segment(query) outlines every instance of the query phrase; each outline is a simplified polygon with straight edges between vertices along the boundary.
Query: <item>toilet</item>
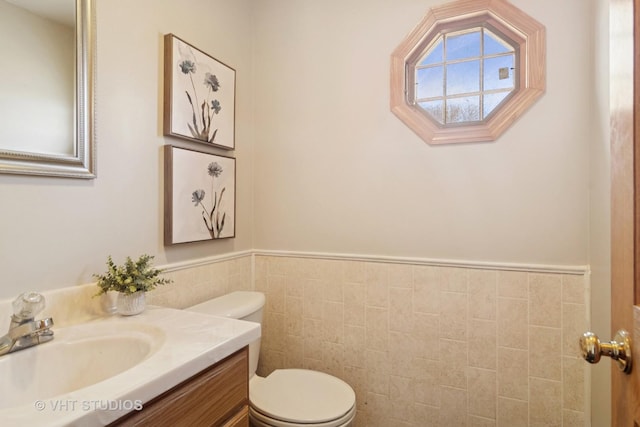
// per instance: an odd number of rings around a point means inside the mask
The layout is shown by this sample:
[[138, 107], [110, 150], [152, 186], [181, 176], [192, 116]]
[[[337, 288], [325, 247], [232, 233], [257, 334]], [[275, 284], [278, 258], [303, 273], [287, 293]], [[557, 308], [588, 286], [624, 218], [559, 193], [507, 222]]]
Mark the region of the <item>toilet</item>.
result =
[[[250, 424], [255, 427], [347, 427], [352, 425], [356, 413], [355, 394], [353, 390], [346, 382], [325, 373], [304, 369], [278, 369], [263, 379], [256, 374], [260, 347], [260, 338], [249, 345], [249, 376]], [[237, 291], [185, 309], [191, 311], [261, 323], [265, 298], [264, 293], [247, 291]]]

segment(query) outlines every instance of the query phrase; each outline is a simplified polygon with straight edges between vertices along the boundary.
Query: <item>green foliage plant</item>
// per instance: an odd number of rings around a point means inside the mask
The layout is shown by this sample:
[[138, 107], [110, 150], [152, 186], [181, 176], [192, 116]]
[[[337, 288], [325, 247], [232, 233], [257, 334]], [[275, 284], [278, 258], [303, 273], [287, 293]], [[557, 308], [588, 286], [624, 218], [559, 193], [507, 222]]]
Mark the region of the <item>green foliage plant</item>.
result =
[[160, 285], [171, 283], [173, 280], [160, 277], [163, 270], [151, 267], [151, 262], [154, 257], [143, 253], [135, 263], [130, 257], [127, 257], [124, 265], [116, 265], [113, 261], [111, 256], [109, 255], [106, 263], [108, 268], [107, 272], [103, 274], [94, 274], [93, 277], [97, 279], [97, 285], [100, 289], [96, 296], [101, 295], [109, 291], [115, 291], [127, 294], [132, 294], [139, 291], [148, 292]]

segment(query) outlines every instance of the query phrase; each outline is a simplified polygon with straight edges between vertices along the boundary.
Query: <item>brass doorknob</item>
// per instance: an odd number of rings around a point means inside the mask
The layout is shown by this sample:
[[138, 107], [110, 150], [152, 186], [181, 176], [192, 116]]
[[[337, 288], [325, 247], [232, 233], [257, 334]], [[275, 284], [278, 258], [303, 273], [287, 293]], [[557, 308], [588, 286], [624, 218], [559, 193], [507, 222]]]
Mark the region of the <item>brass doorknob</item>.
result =
[[617, 361], [620, 370], [627, 374], [631, 373], [632, 363], [631, 338], [628, 332], [624, 330], [619, 330], [616, 334], [613, 341], [609, 342], [601, 342], [595, 333], [589, 332], [584, 333], [580, 339], [580, 344], [583, 357], [586, 361], [593, 364], [598, 363], [602, 355], [610, 357]]

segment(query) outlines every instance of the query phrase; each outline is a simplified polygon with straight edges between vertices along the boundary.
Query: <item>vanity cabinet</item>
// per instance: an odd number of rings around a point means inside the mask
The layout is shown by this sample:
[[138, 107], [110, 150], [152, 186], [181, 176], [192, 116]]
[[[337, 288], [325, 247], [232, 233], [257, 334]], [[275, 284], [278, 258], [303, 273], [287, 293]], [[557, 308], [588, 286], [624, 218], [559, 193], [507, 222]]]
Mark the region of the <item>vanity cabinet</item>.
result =
[[179, 384], [173, 388], [146, 403], [142, 410], [131, 412], [110, 425], [112, 426], [196, 426], [227, 427], [249, 427], [248, 406], [248, 346], [235, 353]]

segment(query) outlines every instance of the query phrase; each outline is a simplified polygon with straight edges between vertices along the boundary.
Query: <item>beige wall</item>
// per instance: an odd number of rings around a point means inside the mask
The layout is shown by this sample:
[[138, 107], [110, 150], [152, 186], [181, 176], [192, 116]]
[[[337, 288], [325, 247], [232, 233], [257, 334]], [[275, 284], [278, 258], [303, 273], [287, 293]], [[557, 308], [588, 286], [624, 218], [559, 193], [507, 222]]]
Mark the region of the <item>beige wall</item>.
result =
[[586, 326], [586, 303], [587, 275], [436, 266], [425, 263], [397, 263], [336, 259], [257, 256], [255, 260], [255, 287], [267, 295], [259, 373], [265, 375], [278, 368], [302, 367], [324, 371], [344, 379], [356, 389], [358, 412], [356, 425], [369, 427], [482, 426], [562, 425], [566, 427], [588, 425], [587, 365], [580, 357], [575, 338]]
[[[98, 178], [91, 181], [0, 175], [0, 272], [0, 298], [10, 298], [29, 289], [46, 290], [90, 282], [92, 273], [103, 271], [107, 255], [111, 254], [116, 260], [144, 253], [154, 254], [159, 265], [249, 249], [252, 245], [252, 143], [253, 139], [251, 62], [252, 28], [252, 2], [248, 0], [206, 0], [156, 1], [97, 0], [97, 109]], [[237, 69], [236, 125], [237, 189], [236, 238], [214, 243], [209, 242], [169, 247], [163, 246], [163, 206], [162, 145], [169, 143], [182, 144], [177, 139], [162, 137], [162, 87], [163, 35], [169, 31]]]
[[389, 105], [389, 55], [429, 8], [441, 0], [374, 0], [328, 1], [264, 0], [255, 3], [257, 17], [254, 52], [256, 128], [255, 151], [255, 247], [261, 249], [366, 254], [544, 264], [581, 265], [588, 263], [589, 143], [595, 137], [592, 126], [593, 82], [591, 57], [594, 1], [574, 0], [512, 1], [547, 27], [547, 93], [496, 142], [429, 147], [390, 112]]

